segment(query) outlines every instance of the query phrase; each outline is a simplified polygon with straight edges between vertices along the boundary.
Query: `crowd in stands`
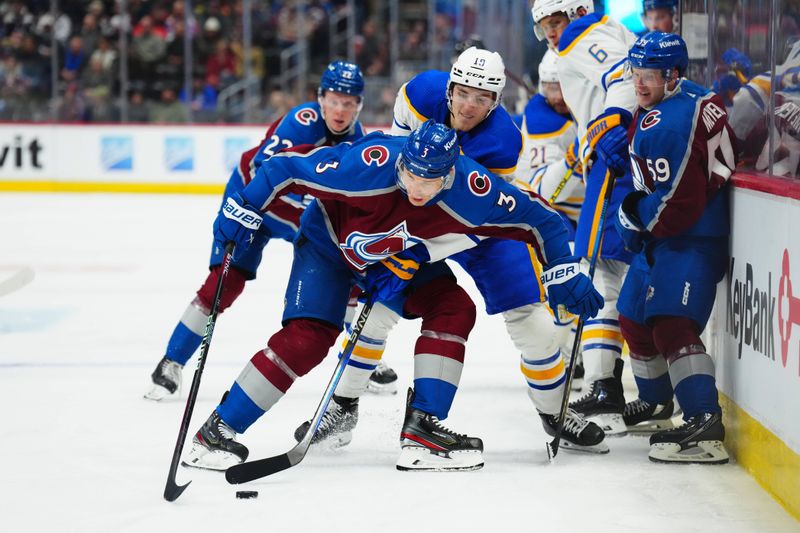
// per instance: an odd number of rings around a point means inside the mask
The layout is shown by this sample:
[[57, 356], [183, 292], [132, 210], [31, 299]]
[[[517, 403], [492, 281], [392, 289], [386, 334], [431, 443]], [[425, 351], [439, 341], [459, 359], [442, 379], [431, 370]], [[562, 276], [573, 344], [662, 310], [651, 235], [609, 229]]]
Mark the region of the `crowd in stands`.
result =
[[[122, 15], [119, 0], [60, 0], [54, 17], [50, 0], [10, 0], [0, 3], [0, 120], [87, 122], [114, 122], [123, 119], [121, 61], [128, 77], [124, 109], [129, 122], [185, 122], [190, 119], [195, 122], [236, 121], [242, 118], [229, 116], [217, 103], [221, 92], [243, 79], [244, 67], [242, 0], [213, 0], [192, 3], [188, 18], [184, 0], [128, 0]], [[297, 98], [282, 92], [279, 81], [281, 72], [280, 53], [307, 37], [310, 80], [319, 74], [331, 57], [329, 33], [331, 17], [349, 8], [346, 0], [308, 0], [301, 14], [292, 0], [264, 2], [252, 1], [252, 73], [260, 81], [258, 115], [247, 119], [258, 123], [278, 116], [297, 103]], [[386, 37], [386, 13], [373, 13], [364, 3], [356, 2], [357, 35], [353, 41], [355, 57], [367, 76], [387, 76], [390, 72], [389, 47]], [[408, 60], [427, 57], [427, 21], [416, 21], [402, 37], [400, 54]], [[452, 47], [452, 16], [438, 12], [434, 32], [443, 49]], [[185, 34], [191, 35], [191, 92], [186, 89]], [[126, 46], [120, 41], [124, 33]]]

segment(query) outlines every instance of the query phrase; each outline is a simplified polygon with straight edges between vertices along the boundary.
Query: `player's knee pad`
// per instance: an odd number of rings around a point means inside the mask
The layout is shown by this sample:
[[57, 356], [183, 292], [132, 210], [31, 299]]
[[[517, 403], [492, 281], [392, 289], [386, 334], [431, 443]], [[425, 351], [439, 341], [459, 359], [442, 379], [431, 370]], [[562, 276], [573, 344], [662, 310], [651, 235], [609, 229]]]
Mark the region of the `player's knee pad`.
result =
[[705, 346], [700, 338], [697, 324], [690, 318], [674, 316], [659, 316], [652, 319], [653, 340], [658, 351], [663, 354], [667, 360], [671, 362], [682, 354], [701, 352], [705, 352]]
[[502, 313], [506, 324], [506, 328], [516, 348], [525, 356], [541, 356], [553, 354], [559, 348], [558, 337], [556, 333], [556, 327], [553, 323], [551, 314], [546, 311], [545, 304], [528, 304]]
[[417, 288], [407, 300], [403, 312], [423, 318], [421, 330], [454, 335], [466, 341], [476, 321], [476, 306], [466, 291], [453, 280], [446, 277], [441, 277]]
[[293, 373], [298, 376], [304, 375], [320, 363], [334, 343], [339, 333], [338, 329], [328, 323], [307, 319], [296, 319], [290, 321], [278, 332], [272, 336], [268, 342], [268, 346]]
[[[238, 297], [243, 292], [246, 280], [246, 273], [234, 267], [229, 269], [223, 285], [223, 289], [218, 309], [220, 313], [227, 309]], [[222, 272], [222, 266], [218, 265], [211, 268], [206, 280], [203, 285], [197, 293], [197, 300], [209, 313], [214, 301], [217, 283]]]
[[385, 341], [388, 337], [389, 333], [400, 320], [400, 315], [388, 307], [380, 303], [376, 303], [371, 311], [368, 319], [365, 323], [362, 330], [362, 336], [375, 341]]
[[629, 347], [632, 358], [650, 358], [660, 353], [659, 352], [653, 340], [653, 333], [652, 329], [644, 325], [634, 321], [620, 314], [619, 318], [620, 328], [624, 338]]

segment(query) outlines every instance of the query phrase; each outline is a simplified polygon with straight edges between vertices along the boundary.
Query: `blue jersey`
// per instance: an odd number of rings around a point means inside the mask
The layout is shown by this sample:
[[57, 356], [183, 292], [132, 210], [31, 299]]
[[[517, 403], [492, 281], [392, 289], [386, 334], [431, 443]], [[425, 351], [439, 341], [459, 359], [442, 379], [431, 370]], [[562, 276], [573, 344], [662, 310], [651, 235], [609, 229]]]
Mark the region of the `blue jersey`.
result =
[[535, 194], [524, 192], [492, 175], [487, 169], [466, 156], [460, 156], [455, 163], [455, 178], [432, 204], [421, 207], [412, 206], [397, 184], [395, 164], [407, 139], [375, 132], [353, 143], [314, 149], [304, 154], [288, 151], [277, 154], [262, 164], [253, 180], [243, 191], [244, 199], [264, 211], [281, 195], [291, 192], [313, 195], [317, 200], [307, 209], [301, 223], [301, 232], [311, 241], [346, 261], [352, 270], [360, 271], [376, 262], [420, 243], [424, 244], [451, 234], [459, 234], [520, 240], [531, 244], [543, 264], [570, 255], [567, 231], [557, 213]]
[[[481, 123], [468, 132], [457, 131], [460, 146], [462, 152], [499, 176], [510, 180], [513, 174], [522, 149], [522, 135], [505, 109], [498, 105]], [[401, 88], [395, 108], [393, 130], [407, 134], [430, 118], [441, 124], [449, 125], [450, 112], [447, 101], [447, 87], [450, 73], [431, 70], [417, 75]]]
[[684, 81], [676, 94], [664, 100], [650, 110], [638, 109], [632, 127], [631, 157], [635, 189], [648, 193], [638, 204], [638, 214], [646, 229], [657, 239], [681, 235], [709, 237], [727, 236], [729, 231], [728, 201], [723, 189], [737, 164], [733, 133], [727, 119], [725, 106], [717, 95], [698, 86]]

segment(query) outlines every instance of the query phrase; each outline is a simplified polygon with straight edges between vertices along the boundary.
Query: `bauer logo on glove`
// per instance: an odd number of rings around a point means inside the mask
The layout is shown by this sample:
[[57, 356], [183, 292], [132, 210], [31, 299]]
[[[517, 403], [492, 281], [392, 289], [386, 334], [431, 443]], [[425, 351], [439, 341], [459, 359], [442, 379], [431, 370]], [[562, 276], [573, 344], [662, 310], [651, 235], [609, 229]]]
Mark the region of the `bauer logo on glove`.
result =
[[239, 205], [234, 198], [228, 197], [223, 208], [224, 216], [229, 219], [235, 220], [244, 226], [252, 230], [256, 230], [260, 228], [262, 221], [262, 217], [256, 213]]

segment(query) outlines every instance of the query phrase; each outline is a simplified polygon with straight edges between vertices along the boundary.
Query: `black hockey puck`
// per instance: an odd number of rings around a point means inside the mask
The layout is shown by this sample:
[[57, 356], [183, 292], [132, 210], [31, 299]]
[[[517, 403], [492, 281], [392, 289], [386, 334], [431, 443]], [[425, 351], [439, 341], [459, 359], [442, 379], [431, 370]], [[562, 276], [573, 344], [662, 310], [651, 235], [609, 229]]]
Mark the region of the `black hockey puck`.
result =
[[236, 494], [236, 498], [241, 499], [253, 499], [258, 497], [258, 491], [237, 491]]

